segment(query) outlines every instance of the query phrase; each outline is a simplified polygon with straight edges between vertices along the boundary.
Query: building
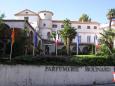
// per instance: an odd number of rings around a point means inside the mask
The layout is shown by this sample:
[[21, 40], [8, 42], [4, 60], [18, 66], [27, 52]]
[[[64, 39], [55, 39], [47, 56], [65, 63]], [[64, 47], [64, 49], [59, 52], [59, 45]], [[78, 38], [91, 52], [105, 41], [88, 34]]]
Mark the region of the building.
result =
[[[37, 13], [27, 9], [24, 10], [19, 12], [15, 14], [16, 20], [27, 20], [32, 27], [37, 31], [40, 36], [42, 40], [42, 48], [45, 52], [46, 47], [49, 47], [49, 52], [50, 54], [54, 52], [55, 52], [55, 40], [50, 38], [52, 32], [55, 32], [60, 30], [63, 29], [64, 25], [63, 24], [63, 20], [53, 20], [52, 17], [54, 14], [53, 12], [44, 10], [45, 11], [40, 11]], [[77, 21], [71, 21], [71, 26], [75, 28], [79, 35], [80, 45], [80, 51], [82, 51], [84, 47], [90, 44], [95, 45], [95, 36], [97, 36], [97, 40], [100, 36], [100, 34], [98, 33], [102, 32], [102, 29], [100, 27], [100, 23], [94, 21], [88, 22], [80, 22], [76, 20]], [[59, 35], [59, 37], [60, 47], [59, 45], [58, 49], [62, 49], [60, 48], [64, 47], [60, 45], [62, 44], [63, 45], [63, 41]], [[76, 37], [73, 41], [73, 46], [71, 46], [71, 48], [72, 50], [75, 46], [76, 48], [76, 43], [77, 35]]]

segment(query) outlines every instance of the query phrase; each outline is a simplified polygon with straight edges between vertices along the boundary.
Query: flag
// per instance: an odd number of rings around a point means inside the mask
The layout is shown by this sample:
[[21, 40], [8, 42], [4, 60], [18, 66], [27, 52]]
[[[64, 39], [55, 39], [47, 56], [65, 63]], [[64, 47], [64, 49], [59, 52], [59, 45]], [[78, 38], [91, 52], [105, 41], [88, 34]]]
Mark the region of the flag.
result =
[[115, 72], [113, 72], [113, 82], [115, 82]]
[[77, 45], [79, 48], [80, 38], [80, 37], [78, 33], [77, 34]]
[[114, 68], [114, 72], [112, 73], [113, 75], [113, 82], [115, 82], [115, 67], [112, 68]]
[[97, 36], [95, 33], [94, 39], [94, 43], [97, 49], [98, 48], [99, 48]]
[[38, 45], [38, 43], [37, 32], [34, 32], [34, 36], [33, 41], [35, 49]]
[[11, 34], [11, 42], [12, 46], [13, 46], [15, 39], [15, 32], [14, 27]]
[[56, 57], [58, 52], [57, 50], [58, 48], [57, 45], [58, 47], [58, 42], [59, 36], [56, 30], [56, 40], [55, 41], [56, 45], [55, 43], [56, 48], [55, 46], [56, 52]]

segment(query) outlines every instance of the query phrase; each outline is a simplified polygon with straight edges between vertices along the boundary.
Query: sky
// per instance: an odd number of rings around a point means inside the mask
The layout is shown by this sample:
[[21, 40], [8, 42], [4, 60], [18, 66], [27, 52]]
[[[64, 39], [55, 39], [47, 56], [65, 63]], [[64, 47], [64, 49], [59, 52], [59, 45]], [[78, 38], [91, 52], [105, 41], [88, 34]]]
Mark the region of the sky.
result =
[[14, 14], [15, 14], [25, 9], [29, 9], [33, 11], [38, 12], [44, 10], [48, 10], [53, 12], [54, 14], [53, 19], [64, 20], [66, 18], [70, 19], [71, 20], [78, 20], [81, 15], [81, 14], [85, 13], [89, 16], [90, 16], [93, 21], [96, 21], [100, 23], [107, 23], [108, 21], [106, 17], [106, 15], [109, 9], [114, 8], [115, 8], [115, 0], [1, 0], [0, 5], [0, 14], [3, 13], [5, 14], [5, 19], [12, 19], [14, 18]]

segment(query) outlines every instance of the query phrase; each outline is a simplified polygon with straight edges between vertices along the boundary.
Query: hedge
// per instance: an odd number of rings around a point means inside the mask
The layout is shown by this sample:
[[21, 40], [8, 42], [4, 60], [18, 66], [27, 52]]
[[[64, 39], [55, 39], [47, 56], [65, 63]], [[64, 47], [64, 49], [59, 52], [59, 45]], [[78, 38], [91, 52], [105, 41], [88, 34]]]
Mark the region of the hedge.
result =
[[55, 65], [59, 66], [57, 65], [62, 66], [115, 66], [115, 60], [114, 58], [110, 58], [100, 57], [102, 56], [98, 57], [81, 57], [83, 58], [75, 56], [71, 57], [63, 56], [58, 57], [57, 55], [57, 57], [55, 56], [56, 57], [50, 56], [52, 57], [48, 56], [50, 57], [37, 56], [33, 57], [34, 56], [19, 56], [14, 58], [13, 58], [11, 62], [10, 63], [9, 59], [0, 59], [0, 63], [3, 64], [19, 64], [34, 65]]

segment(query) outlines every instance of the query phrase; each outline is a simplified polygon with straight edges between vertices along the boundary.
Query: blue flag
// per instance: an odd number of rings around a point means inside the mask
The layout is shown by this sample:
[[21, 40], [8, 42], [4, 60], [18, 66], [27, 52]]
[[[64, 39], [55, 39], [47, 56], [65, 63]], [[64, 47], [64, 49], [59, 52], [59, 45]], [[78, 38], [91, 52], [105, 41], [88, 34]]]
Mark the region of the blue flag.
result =
[[38, 45], [38, 43], [37, 32], [34, 32], [34, 36], [33, 41], [35, 49]]
[[78, 33], [77, 34], [76, 40], [77, 46], [77, 56], [79, 52], [79, 49], [80, 37]]
[[80, 41], [80, 37], [78, 33], [77, 34], [77, 45], [79, 46]]

